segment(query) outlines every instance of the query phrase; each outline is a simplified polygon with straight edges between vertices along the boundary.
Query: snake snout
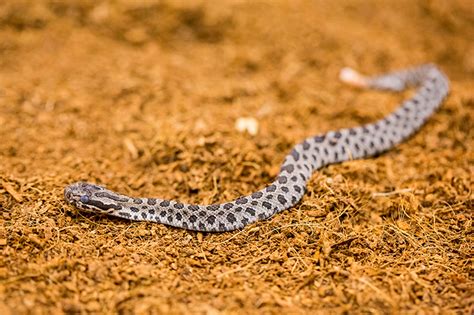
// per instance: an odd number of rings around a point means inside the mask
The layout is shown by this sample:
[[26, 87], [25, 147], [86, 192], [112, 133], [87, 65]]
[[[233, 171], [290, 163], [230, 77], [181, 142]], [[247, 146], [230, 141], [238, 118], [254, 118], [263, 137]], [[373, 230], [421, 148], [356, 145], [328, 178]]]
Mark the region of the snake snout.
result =
[[71, 204], [75, 204], [80, 194], [80, 190], [78, 188], [78, 183], [76, 183], [74, 184], [68, 185], [64, 190], [64, 196], [66, 201]]
[[66, 200], [66, 201], [71, 202], [72, 198], [71, 200], [72, 195], [71, 190], [69, 187], [66, 187], [64, 190], [64, 196]]

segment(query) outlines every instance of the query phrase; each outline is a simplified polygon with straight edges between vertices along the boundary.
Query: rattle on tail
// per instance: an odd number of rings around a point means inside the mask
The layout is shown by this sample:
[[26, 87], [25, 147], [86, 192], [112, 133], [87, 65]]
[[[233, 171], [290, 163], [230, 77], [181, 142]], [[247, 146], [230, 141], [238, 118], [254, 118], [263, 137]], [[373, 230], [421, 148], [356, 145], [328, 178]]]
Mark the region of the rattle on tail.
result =
[[219, 204], [205, 205], [185, 204], [178, 201], [155, 198], [136, 198], [123, 195], [93, 184], [78, 182], [67, 186], [64, 191], [66, 201], [80, 209], [103, 213], [131, 220], [156, 222], [191, 230], [213, 232], [221, 232], [239, 229], [258, 220], [268, 219], [275, 214], [296, 204], [304, 195], [307, 182], [315, 170], [327, 165], [353, 159], [365, 158], [386, 151], [415, 133], [441, 104], [449, 91], [448, 79], [436, 66], [429, 64], [373, 77], [366, 77], [349, 68], [344, 68], [340, 74], [340, 79], [349, 84], [360, 87], [396, 91], [415, 86], [419, 87], [415, 95], [401, 104], [396, 110], [382, 119], [366, 125], [333, 131], [307, 138], [295, 146], [286, 157], [274, 182], [262, 189], [247, 196], [242, 196], [232, 201]]

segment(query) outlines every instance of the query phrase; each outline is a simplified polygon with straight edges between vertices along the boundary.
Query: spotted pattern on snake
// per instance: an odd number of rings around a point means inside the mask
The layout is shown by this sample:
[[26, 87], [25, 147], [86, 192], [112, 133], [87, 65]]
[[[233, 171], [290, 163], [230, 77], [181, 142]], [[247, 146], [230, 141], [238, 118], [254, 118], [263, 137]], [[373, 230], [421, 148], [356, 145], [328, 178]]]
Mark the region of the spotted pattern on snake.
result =
[[66, 201], [80, 209], [97, 212], [137, 221], [150, 221], [190, 230], [212, 232], [221, 232], [240, 229], [251, 223], [269, 218], [276, 214], [297, 204], [304, 194], [307, 183], [314, 171], [329, 164], [373, 156], [392, 148], [416, 132], [440, 105], [448, 94], [450, 86], [445, 75], [435, 65], [429, 64], [372, 77], [365, 77], [350, 69], [344, 69], [341, 73], [341, 80], [360, 87], [394, 91], [400, 91], [410, 87], [419, 88], [412, 98], [403, 102], [395, 111], [376, 122], [356, 127], [332, 131], [305, 139], [294, 147], [286, 157], [274, 182], [264, 188], [249, 195], [240, 197], [235, 200], [219, 204], [204, 205], [186, 204], [179, 201], [154, 198], [136, 198], [123, 195], [94, 184], [79, 182], [67, 186], [64, 192]]

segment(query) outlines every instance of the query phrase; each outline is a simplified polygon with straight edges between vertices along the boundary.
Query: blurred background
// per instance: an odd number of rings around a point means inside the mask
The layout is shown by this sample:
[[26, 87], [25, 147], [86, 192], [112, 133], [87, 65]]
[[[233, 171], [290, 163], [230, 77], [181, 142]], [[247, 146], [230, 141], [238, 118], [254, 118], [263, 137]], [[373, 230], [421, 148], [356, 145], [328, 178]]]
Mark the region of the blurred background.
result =
[[[365, 313], [430, 313], [461, 312], [472, 313], [472, 271], [468, 260], [472, 234], [472, 177], [474, 57], [474, 6], [472, 0], [442, 1], [317, 0], [219, 1], [152, 0], [106, 1], [78, 0], [1, 0], [0, 5], [0, 301], [0, 314], [105, 312], [138, 313], [188, 313], [193, 310], [204, 314], [265, 312], [270, 313], [358, 312]], [[429, 62], [436, 63], [450, 78], [452, 91], [448, 100], [415, 137], [376, 159], [354, 161], [323, 169], [313, 176], [301, 204], [270, 219], [239, 232], [205, 235], [147, 223], [138, 223], [81, 213], [63, 203], [64, 185], [81, 180], [97, 183], [129, 195], [159, 197], [204, 204], [221, 202], [258, 190], [273, 179], [290, 147], [310, 135], [369, 122], [387, 114], [412, 92], [396, 94], [354, 90], [338, 81], [339, 70], [347, 65], [369, 75]], [[372, 195], [401, 190], [407, 193], [376, 197]]]

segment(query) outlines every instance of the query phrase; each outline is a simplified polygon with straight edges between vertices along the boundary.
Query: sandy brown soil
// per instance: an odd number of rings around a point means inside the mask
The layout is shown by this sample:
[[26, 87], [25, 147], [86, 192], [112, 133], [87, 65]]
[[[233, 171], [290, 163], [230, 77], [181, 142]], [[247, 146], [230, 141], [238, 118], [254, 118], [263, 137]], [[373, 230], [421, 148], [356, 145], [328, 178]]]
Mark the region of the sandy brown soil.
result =
[[[205, 1], [25, 1], [9, 0], [0, 2], [0, 293], [0, 314], [81, 312], [238, 314], [265, 313], [472, 313], [474, 300], [473, 249], [473, 209], [474, 12], [471, 1]], [[384, 116], [409, 94], [389, 94], [351, 89], [337, 81], [338, 70], [348, 65], [367, 73], [378, 73], [424, 62], [436, 62], [450, 77], [453, 89], [447, 101], [416, 136], [380, 157], [330, 166], [314, 174], [302, 201], [291, 209], [236, 233], [202, 234], [149, 223], [133, 222], [79, 212], [63, 202], [63, 186], [78, 180], [93, 181], [126, 194], [156, 196], [198, 203], [220, 202], [257, 190], [273, 179], [287, 151], [303, 137], [337, 128], [353, 126]], [[260, 122], [257, 137], [235, 131], [235, 120], [249, 115]]]

